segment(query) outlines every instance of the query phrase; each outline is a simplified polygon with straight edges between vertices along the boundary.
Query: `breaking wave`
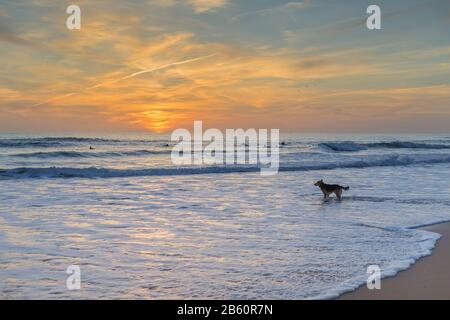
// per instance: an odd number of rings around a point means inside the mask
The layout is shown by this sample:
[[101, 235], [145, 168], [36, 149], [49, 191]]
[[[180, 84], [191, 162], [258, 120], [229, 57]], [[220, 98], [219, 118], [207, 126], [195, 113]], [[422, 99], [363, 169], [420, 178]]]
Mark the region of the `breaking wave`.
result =
[[73, 137], [45, 137], [41, 138], [20, 138], [0, 139], [0, 148], [41, 148], [62, 147], [79, 145], [83, 145], [110, 144], [123, 144], [130, 145], [147, 143], [150, 144], [154, 144], [162, 146], [167, 146], [166, 140], [123, 140], [117, 139], [95, 138]]
[[[257, 172], [261, 170], [259, 166], [243, 165], [236, 165], [232, 166], [207, 166], [177, 167], [138, 169], [122, 169], [100, 168], [93, 167], [87, 168], [54, 167], [42, 168], [24, 168], [0, 169], [0, 179], [53, 178], [106, 178], [127, 177], [150, 176], [185, 175], [207, 174], [230, 173]], [[330, 162], [322, 163], [312, 162], [294, 166], [280, 166], [279, 172], [296, 171], [329, 170], [343, 168], [365, 168], [372, 167], [403, 166], [421, 164], [429, 164], [450, 163], [450, 154], [439, 154], [437, 155], [394, 155], [362, 157], [355, 159], [338, 162]]]
[[353, 152], [359, 151], [368, 149], [364, 146], [360, 144], [352, 142], [326, 142], [324, 143], [320, 143], [319, 146], [320, 147], [334, 151]]
[[357, 143], [349, 141], [343, 142], [328, 142], [320, 143], [318, 147], [326, 148], [324, 149], [340, 152], [355, 152], [365, 150], [372, 148], [377, 148], [400, 149], [450, 149], [450, 145], [446, 144], [434, 144], [413, 142], [401, 141], [385, 142], [363, 143]]
[[112, 151], [104, 152], [90, 152], [68, 151], [42, 152], [21, 153], [9, 155], [12, 157], [25, 158], [37, 158], [41, 159], [58, 158], [105, 158], [114, 157], [135, 156], [156, 155], [165, 154], [169, 154], [172, 152], [169, 150], [163, 150], [159, 151], [153, 150], [136, 150], [132, 151], [121, 151], [116, 152]]

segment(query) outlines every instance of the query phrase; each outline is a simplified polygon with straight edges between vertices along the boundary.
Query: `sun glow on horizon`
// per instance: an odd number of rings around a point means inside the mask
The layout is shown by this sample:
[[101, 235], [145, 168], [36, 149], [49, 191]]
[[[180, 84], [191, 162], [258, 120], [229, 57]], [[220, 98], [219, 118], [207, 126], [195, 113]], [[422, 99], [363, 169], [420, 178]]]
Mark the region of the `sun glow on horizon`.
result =
[[142, 124], [146, 128], [156, 133], [161, 133], [169, 129], [169, 119], [168, 121], [169, 115], [162, 111], [156, 110], [151, 111], [147, 111], [141, 112], [142, 117], [141, 119], [137, 119], [135, 123]]

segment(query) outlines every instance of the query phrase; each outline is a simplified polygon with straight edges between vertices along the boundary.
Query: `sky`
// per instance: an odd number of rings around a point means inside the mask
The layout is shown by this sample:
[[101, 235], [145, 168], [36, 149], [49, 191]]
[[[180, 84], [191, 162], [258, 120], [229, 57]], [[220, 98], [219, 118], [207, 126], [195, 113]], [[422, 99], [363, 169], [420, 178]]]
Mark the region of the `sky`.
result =
[[[377, 132], [395, 133], [450, 132], [450, 0], [444, 0], [194, 0], [78, 0], [62, 1], [40, 0], [0, 0], [0, 131], [24, 133], [67, 132], [169, 132], [177, 128], [191, 128], [194, 120], [204, 121], [204, 127], [224, 128], [277, 128], [284, 132]], [[81, 30], [69, 30], [66, 26], [66, 8], [73, 3], [81, 7]], [[380, 6], [382, 14], [382, 30], [367, 30], [367, 7], [373, 4]]]

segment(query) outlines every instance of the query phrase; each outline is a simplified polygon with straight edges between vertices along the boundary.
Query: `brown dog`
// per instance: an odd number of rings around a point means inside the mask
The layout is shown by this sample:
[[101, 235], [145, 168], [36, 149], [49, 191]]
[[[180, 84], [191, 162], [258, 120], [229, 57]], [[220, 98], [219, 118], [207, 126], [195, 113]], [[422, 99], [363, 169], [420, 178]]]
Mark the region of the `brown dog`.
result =
[[343, 190], [347, 190], [351, 189], [349, 187], [345, 187], [338, 185], [330, 185], [323, 182], [323, 180], [319, 180], [321, 181], [317, 181], [314, 185], [319, 187], [323, 193], [325, 199], [328, 199], [330, 194], [335, 193], [338, 199], [341, 199], [342, 193]]

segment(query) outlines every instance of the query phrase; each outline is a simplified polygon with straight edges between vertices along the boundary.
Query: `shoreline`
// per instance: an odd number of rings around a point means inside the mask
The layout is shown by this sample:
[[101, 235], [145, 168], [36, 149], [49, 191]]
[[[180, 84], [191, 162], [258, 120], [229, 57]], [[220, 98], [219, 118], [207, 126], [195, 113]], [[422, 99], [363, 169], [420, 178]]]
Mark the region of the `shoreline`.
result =
[[432, 250], [431, 255], [425, 256], [419, 259], [407, 269], [399, 272], [394, 276], [381, 279], [381, 290], [368, 290], [365, 284], [352, 291], [345, 293], [339, 296], [336, 300], [437, 300], [445, 300], [450, 299], [450, 222], [444, 222], [413, 228], [432, 232], [440, 234], [441, 238], [436, 241], [436, 245]]

